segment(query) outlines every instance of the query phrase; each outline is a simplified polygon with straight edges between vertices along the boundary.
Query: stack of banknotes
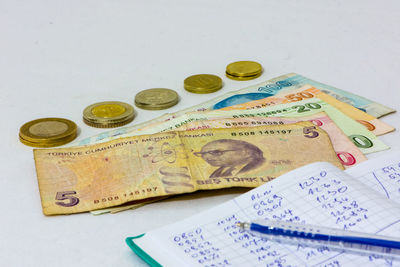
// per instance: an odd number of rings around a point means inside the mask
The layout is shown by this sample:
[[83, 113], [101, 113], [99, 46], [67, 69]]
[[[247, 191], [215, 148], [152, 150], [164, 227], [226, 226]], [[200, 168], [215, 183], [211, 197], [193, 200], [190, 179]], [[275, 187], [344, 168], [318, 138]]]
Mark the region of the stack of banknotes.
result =
[[119, 128], [55, 149], [34, 149], [34, 155], [43, 211], [45, 215], [67, 214], [91, 211], [96, 214], [119, 211], [140, 206], [173, 195], [203, 190], [221, 189], [231, 187], [256, 187], [294, 169], [315, 161], [327, 161], [342, 169], [351, 167], [368, 159], [365, 155], [390, 148], [376, 137], [390, 132], [395, 129], [377, 118], [396, 111], [390, 108], [354, 94], [320, 83], [297, 74], [291, 73], [271, 80], [217, 97], [207, 102], [130, 127]]

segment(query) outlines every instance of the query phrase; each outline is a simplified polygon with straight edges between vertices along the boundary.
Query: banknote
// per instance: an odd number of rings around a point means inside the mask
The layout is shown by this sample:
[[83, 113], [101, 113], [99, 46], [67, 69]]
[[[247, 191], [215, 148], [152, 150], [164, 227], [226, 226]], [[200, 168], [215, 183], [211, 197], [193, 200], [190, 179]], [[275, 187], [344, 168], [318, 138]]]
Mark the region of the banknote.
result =
[[177, 115], [191, 111], [200, 111], [221, 109], [230, 106], [261, 99], [296, 89], [308, 84], [334, 97], [340, 101], [345, 102], [377, 118], [395, 112], [395, 110], [365, 98], [337, 88], [315, 81], [301, 75], [294, 73], [289, 73], [249, 87], [228, 93], [184, 110], [177, 113]]
[[[259, 117], [241, 118], [225, 118], [210, 120], [199, 120], [190, 122], [174, 129], [180, 131], [187, 131], [200, 130], [214, 128], [254, 127], [265, 125], [280, 125], [299, 122], [300, 121], [310, 121], [324, 130], [328, 135], [331, 141], [333, 147], [342, 165], [346, 168], [348, 168], [368, 159], [363, 154], [333, 122], [325, 112], [321, 112], [310, 116], [298, 118]], [[114, 213], [129, 209], [138, 208], [148, 203], [141, 203], [139, 204], [124, 205], [123, 207], [115, 207], [99, 210], [91, 211], [92, 214], [97, 215], [107, 213]]]
[[91, 210], [90, 213], [94, 215], [100, 215], [108, 213], [112, 214], [128, 210], [135, 209], [139, 208], [145, 205], [158, 201], [159, 201], [164, 199], [168, 197], [154, 197], [156, 198], [149, 199], [145, 199], [137, 201], [133, 201], [135, 202], [134, 204], [130, 203], [128, 203], [121, 205], [113, 207], [102, 209], [95, 210]]
[[161, 122], [174, 118], [174, 114], [166, 113], [156, 118], [137, 124], [133, 126], [125, 127], [120, 127], [112, 130], [106, 131], [91, 137], [85, 138], [81, 140], [77, 140], [60, 147], [70, 147], [79, 146], [97, 143], [106, 142], [114, 139], [129, 132], [132, 132], [151, 125], [153, 124], [157, 124]]
[[393, 127], [359, 109], [356, 108], [329, 95], [324, 93], [320, 90], [315, 88], [310, 85], [306, 85], [298, 89], [292, 90], [290, 92], [280, 93], [274, 96], [258, 100], [248, 102], [224, 108], [220, 110], [232, 110], [251, 109], [260, 108], [268, 106], [289, 103], [295, 102], [316, 97], [338, 109], [346, 115], [362, 124], [370, 131], [371, 131], [376, 135], [381, 135], [393, 131]]
[[389, 148], [371, 132], [367, 130], [364, 126], [345, 115], [337, 109], [318, 98], [312, 98], [293, 103], [290, 103], [250, 110], [233, 110], [225, 111], [221, 110], [197, 112], [190, 112], [175, 118], [136, 130], [117, 136], [108, 138], [113, 139], [127, 137], [142, 134], [149, 134], [174, 130], [185, 124], [195, 121], [204, 120], [210, 120], [218, 118], [229, 118], [234, 117], [238, 118], [255, 117], [300, 117], [312, 115], [324, 111], [333, 121], [364, 154], [371, 153], [384, 150]]
[[167, 114], [147, 122], [141, 124], [140, 127], [133, 126], [120, 128], [109, 131], [71, 143], [67, 146], [83, 145], [104, 142], [115, 139], [118, 136], [126, 134], [151, 123], [172, 119], [183, 115], [188, 112], [197, 111], [213, 110], [261, 99], [285, 92], [289, 92], [294, 89], [296, 89], [308, 84], [334, 97], [340, 101], [347, 103], [377, 118], [395, 112], [395, 110], [373, 101], [340, 89], [320, 83], [295, 73], [289, 73], [249, 87], [239, 90], [230, 92], [212, 99], [208, 101], [180, 111], [172, 114]]
[[[211, 119], [221, 117], [232, 117], [236, 118], [255, 117], [301, 117], [311, 115], [323, 111], [327, 113], [327, 114], [333, 121], [364, 154], [371, 153], [388, 149], [389, 147], [380, 140], [371, 132], [366, 129], [362, 124], [358, 123], [344, 114], [342, 112], [318, 98], [312, 98], [296, 102], [256, 109], [248, 110], [232, 110], [226, 111], [220, 110], [201, 112], [192, 112], [187, 114], [186, 116], [193, 120], [206, 118]], [[162, 122], [158, 127], [163, 124]]]
[[347, 168], [364, 161], [367, 159], [362, 153], [337, 126], [326, 114], [324, 111], [310, 116], [298, 118], [259, 117], [241, 118], [226, 118], [210, 120], [202, 120], [190, 122], [179, 127], [175, 130], [182, 131], [188, 131], [205, 129], [216, 128], [252, 127], [264, 125], [280, 125], [294, 123], [301, 121], [310, 121], [324, 130], [325, 130], [330, 138], [332, 145], [339, 159], [344, 167]]
[[231, 187], [256, 187], [286, 172], [315, 161], [327, 161], [342, 169], [344, 169], [334, 151], [327, 133], [311, 122], [300, 122], [293, 124], [240, 128], [210, 129], [191, 131], [175, 131], [150, 135], [144, 135], [109, 141], [105, 143], [76, 147], [52, 149], [34, 149], [34, 155], [43, 211], [44, 215], [67, 214], [100, 209], [120, 205], [131, 201], [191, 192], [198, 190], [208, 190]]

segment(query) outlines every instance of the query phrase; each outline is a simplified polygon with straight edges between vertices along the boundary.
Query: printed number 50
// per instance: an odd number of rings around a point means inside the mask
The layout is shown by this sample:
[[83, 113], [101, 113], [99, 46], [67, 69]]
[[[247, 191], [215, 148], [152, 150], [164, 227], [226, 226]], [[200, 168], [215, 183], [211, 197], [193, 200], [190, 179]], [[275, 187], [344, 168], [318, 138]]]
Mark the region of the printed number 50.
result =
[[320, 135], [319, 134], [315, 129], [316, 129], [316, 126], [311, 126], [309, 127], [304, 127], [303, 130], [304, 136], [308, 138], [314, 138]]
[[79, 198], [70, 195], [76, 194], [76, 191], [66, 191], [62, 192], [57, 192], [55, 200], [69, 200], [69, 202], [56, 202], [56, 204], [65, 207], [69, 207], [77, 205], [79, 202]]

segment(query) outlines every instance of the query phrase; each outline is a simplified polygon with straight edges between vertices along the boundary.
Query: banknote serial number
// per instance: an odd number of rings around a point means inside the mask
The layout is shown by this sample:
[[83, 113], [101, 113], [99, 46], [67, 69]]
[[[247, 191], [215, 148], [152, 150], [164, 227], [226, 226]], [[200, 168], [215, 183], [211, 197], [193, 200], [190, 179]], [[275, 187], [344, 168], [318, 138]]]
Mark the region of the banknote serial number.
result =
[[264, 125], [282, 125], [285, 123], [282, 121], [252, 121], [248, 122], [228, 122], [224, 124], [229, 127], [243, 126], [247, 126]]
[[249, 136], [258, 134], [259, 135], [266, 135], [283, 134], [289, 134], [293, 131], [290, 129], [286, 130], [274, 130], [252, 131], [236, 132], [232, 132], [231, 135], [234, 136]]
[[129, 192], [125, 193], [122, 194], [122, 197], [121, 197], [117, 195], [113, 196], [104, 197], [100, 199], [95, 199], [92, 203], [97, 204], [107, 202], [120, 200], [121, 198], [125, 198], [139, 195], [143, 194], [156, 192], [158, 188], [156, 187], [148, 187], [150, 188], [146, 188]]

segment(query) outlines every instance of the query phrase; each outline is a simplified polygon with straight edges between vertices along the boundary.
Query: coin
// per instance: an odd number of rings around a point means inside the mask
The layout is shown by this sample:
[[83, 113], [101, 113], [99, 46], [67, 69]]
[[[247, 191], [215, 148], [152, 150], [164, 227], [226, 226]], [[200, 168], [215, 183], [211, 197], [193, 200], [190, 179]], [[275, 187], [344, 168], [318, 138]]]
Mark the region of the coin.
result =
[[200, 75], [195, 75], [187, 77], [184, 81], [184, 88], [188, 91], [193, 93], [197, 93], [201, 94], [206, 93], [211, 93], [217, 91], [222, 88], [222, 79], [219, 77], [215, 75], [207, 74], [198, 74]]
[[20, 129], [19, 136], [20, 141], [25, 144], [30, 146], [39, 147], [52, 147], [62, 145], [67, 143], [75, 139], [77, 135], [77, 127], [75, 123], [69, 120], [61, 118], [42, 118], [25, 123]]
[[226, 76], [229, 78], [237, 80], [248, 80], [256, 78], [260, 76], [263, 70], [261, 64], [258, 63], [253, 61], [238, 61], [236, 62], [230, 63], [226, 68]]
[[231, 75], [227, 73], [226, 74], [227, 77], [234, 80], [237, 80], [241, 81], [254, 79], [258, 77], [263, 73], [261, 72], [257, 74], [252, 76], [237, 76]]
[[136, 94], [135, 99], [135, 104], [137, 107], [149, 110], [157, 110], [166, 109], [175, 105], [179, 102], [179, 97], [177, 93], [173, 90], [164, 88], [154, 88], [150, 89], [146, 89]]
[[134, 108], [130, 105], [126, 103], [117, 101], [106, 101], [93, 104], [85, 108], [83, 112], [83, 121], [88, 125], [93, 127], [102, 128], [107, 128], [118, 127], [126, 124], [130, 122], [134, 119], [135, 115]]

